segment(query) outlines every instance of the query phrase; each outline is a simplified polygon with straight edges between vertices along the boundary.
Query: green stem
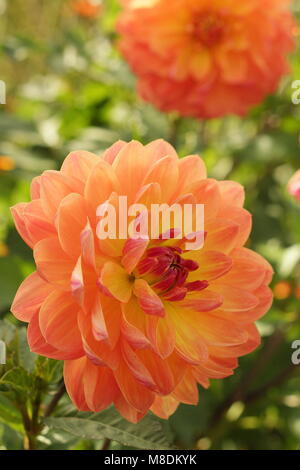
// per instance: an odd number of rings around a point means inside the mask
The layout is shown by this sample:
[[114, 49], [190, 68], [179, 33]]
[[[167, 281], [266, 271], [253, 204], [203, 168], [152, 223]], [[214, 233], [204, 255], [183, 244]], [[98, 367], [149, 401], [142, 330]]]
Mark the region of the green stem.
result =
[[63, 380], [62, 380], [59, 387], [57, 391], [50, 402], [45, 411], [44, 416], [44, 417], [48, 417], [53, 413], [61, 398], [62, 398], [66, 391], [65, 385]]
[[32, 431], [32, 422], [29, 416], [26, 405], [22, 405], [24, 404], [18, 406], [19, 409], [22, 416], [23, 424], [25, 432], [24, 445], [24, 449], [27, 450], [36, 450], [37, 446], [36, 445], [36, 437]]
[[102, 448], [102, 450], [109, 450], [111, 442], [111, 439], [106, 438], [104, 441]]
[[169, 143], [175, 148], [177, 147], [178, 143], [178, 137], [182, 120], [183, 118], [179, 116], [175, 115], [177, 116], [172, 117], [171, 124], [170, 124]]

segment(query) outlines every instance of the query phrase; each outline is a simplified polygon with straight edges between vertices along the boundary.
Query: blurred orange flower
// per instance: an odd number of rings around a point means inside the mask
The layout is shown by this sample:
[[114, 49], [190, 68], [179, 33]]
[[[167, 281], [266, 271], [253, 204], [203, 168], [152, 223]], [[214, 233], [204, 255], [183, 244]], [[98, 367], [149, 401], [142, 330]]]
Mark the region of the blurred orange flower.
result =
[[281, 77], [288, 72], [287, 55], [293, 48], [294, 20], [288, 9], [290, 0], [209, 0], [123, 0], [124, 10], [119, 19], [118, 28], [121, 35], [120, 48], [138, 79], [138, 89], [141, 97], [163, 111], [177, 111], [183, 115], [190, 115], [199, 118], [212, 118], [230, 114], [245, 115], [250, 107], [262, 101], [266, 95], [275, 92]]
[[283, 300], [287, 299], [291, 294], [292, 290], [292, 286], [290, 282], [286, 281], [280, 281], [276, 283], [273, 289], [274, 296], [276, 299]]
[[2, 242], [0, 242], [0, 257], [5, 257], [9, 254], [9, 250], [6, 244]]
[[0, 156], [0, 171], [10, 171], [14, 169], [15, 167], [15, 162], [11, 157], [7, 156]]
[[293, 176], [290, 180], [288, 184], [288, 190], [291, 196], [293, 196], [296, 201], [300, 202], [300, 170], [298, 170]]
[[298, 285], [295, 289], [295, 297], [300, 300], [300, 285]]
[[[85, 151], [72, 152], [65, 160], [60, 171], [47, 171], [33, 180], [31, 187], [32, 202], [17, 204], [12, 210], [16, 226], [21, 236], [33, 250], [37, 271], [30, 275], [19, 288], [11, 310], [19, 320], [29, 322], [28, 339], [31, 350], [39, 354], [65, 361], [64, 376], [69, 395], [80, 410], [100, 411], [113, 403], [124, 417], [133, 422], [140, 420], [149, 409], [162, 418], [168, 418], [176, 409], [179, 403], [196, 404], [198, 400], [198, 383], [207, 389], [210, 380], [230, 376], [238, 365], [237, 358], [254, 350], [261, 341], [254, 322], [266, 313], [272, 302], [272, 291], [267, 287], [272, 277], [272, 268], [260, 255], [244, 247], [251, 230], [251, 215], [244, 208], [244, 191], [240, 185], [231, 181], [218, 181], [207, 178], [204, 162], [194, 155], [179, 159], [173, 147], [160, 139], [144, 146], [137, 142], [117, 142], [100, 157]], [[202, 249], [187, 250], [182, 239], [172, 237], [168, 239], [104, 239], [97, 237], [98, 220], [95, 213], [101, 204], [114, 203], [117, 195], [127, 197], [129, 202], [142, 204], [146, 207], [145, 214], [150, 214], [151, 204], [205, 204], [205, 243]], [[171, 232], [175, 235], [176, 227], [170, 225]]]
[[74, 1], [72, 6], [74, 11], [80, 16], [87, 18], [91, 18], [92, 19], [98, 17], [101, 13], [103, 9], [103, 6], [101, 1], [97, 0], [78, 0]]

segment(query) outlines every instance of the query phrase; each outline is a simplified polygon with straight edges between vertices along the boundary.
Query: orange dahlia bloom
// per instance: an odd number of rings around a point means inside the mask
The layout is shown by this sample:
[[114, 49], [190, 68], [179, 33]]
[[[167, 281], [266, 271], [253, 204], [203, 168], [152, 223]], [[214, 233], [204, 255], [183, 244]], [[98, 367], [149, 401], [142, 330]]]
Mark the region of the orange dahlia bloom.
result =
[[74, 11], [80, 16], [91, 19], [96, 18], [101, 13], [103, 8], [102, 3], [98, 0], [77, 0], [75, 1], [74, 1], [72, 6]]
[[124, 10], [120, 17], [118, 28], [121, 35], [120, 48], [138, 79], [138, 89], [141, 97], [163, 111], [174, 111], [199, 118], [212, 118], [230, 114], [244, 115], [252, 106], [257, 104], [268, 94], [275, 92], [281, 77], [289, 71], [286, 56], [293, 48], [294, 43], [293, 38], [294, 24], [292, 16], [288, 10], [291, 0], [123, 0]]
[[273, 289], [275, 299], [284, 300], [288, 298], [291, 295], [292, 291], [292, 285], [290, 282], [282, 280], [276, 283]]
[[3, 157], [1, 154], [0, 159], [0, 171], [10, 171], [14, 170], [16, 166], [15, 162], [11, 157], [3, 155]]
[[288, 189], [289, 193], [296, 201], [300, 202], [300, 170], [298, 170], [292, 177], [289, 181], [288, 185]]
[[300, 300], [300, 285], [298, 285], [295, 289], [295, 297]]
[[[29, 323], [28, 339], [31, 350], [45, 356], [65, 361], [64, 373], [66, 386], [71, 399], [80, 410], [101, 411], [112, 403], [129, 421], [138, 422], [149, 409], [162, 418], [166, 418], [175, 411], [180, 402], [194, 404], [198, 402], [198, 384], [208, 388], [209, 379], [229, 377], [237, 366], [237, 358], [254, 350], [261, 340], [253, 322], [266, 313], [272, 303], [272, 293], [268, 287], [273, 270], [262, 257], [244, 246], [251, 229], [251, 215], [243, 208], [244, 196], [243, 188], [237, 183], [207, 178], [203, 160], [194, 155], [179, 159], [173, 147], [160, 139], [145, 146], [137, 142], [117, 142], [100, 157], [85, 151], [72, 152], [65, 160], [60, 171], [47, 171], [33, 180], [31, 187], [32, 202], [17, 204], [12, 210], [17, 229], [27, 244], [33, 248], [37, 271], [30, 275], [19, 288], [11, 310], [19, 320]], [[98, 208], [110, 201], [113, 205], [117, 195], [127, 197], [130, 204], [139, 203], [151, 209], [151, 204], [205, 204], [205, 242], [201, 249], [186, 250], [182, 239], [175, 237], [176, 226], [170, 221], [170, 237], [113, 239], [98, 238]]]
[[7, 245], [5, 243], [1, 242], [0, 243], [0, 258], [2, 257], [6, 257], [9, 253], [9, 249]]

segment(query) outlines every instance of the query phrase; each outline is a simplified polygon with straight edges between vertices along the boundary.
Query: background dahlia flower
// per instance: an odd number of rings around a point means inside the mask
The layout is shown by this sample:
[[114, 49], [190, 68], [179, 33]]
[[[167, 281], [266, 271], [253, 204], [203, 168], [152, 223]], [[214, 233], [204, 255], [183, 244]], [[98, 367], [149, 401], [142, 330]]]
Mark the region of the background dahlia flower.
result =
[[244, 115], [250, 107], [258, 103], [267, 95], [275, 91], [282, 76], [289, 71], [286, 56], [293, 48], [293, 34], [294, 26], [292, 14], [288, 11], [291, 0], [124, 0], [124, 11], [119, 18], [118, 29], [121, 35], [120, 47], [122, 52], [138, 79], [138, 89], [140, 96], [163, 111], [174, 111], [199, 118], [212, 118], [230, 114]]
[[[31, 190], [32, 202], [17, 204], [12, 210], [17, 229], [27, 244], [33, 248], [37, 271], [30, 275], [19, 288], [12, 307], [13, 314], [20, 320], [28, 323], [28, 341], [32, 351], [45, 356], [65, 361], [64, 374], [67, 390], [75, 405], [81, 410], [101, 411], [112, 403], [127, 420], [137, 423], [149, 410], [163, 418], [168, 418], [176, 409], [179, 403], [196, 404], [198, 400], [198, 384], [208, 388], [210, 379], [230, 376], [237, 365], [237, 358], [254, 350], [261, 340], [253, 322], [266, 313], [272, 303], [272, 294], [268, 286], [272, 276], [272, 268], [262, 257], [244, 246], [251, 230], [251, 215], [243, 208], [244, 192], [240, 185], [231, 181], [218, 181], [207, 178], [203, 160], [194, 155], [179, 159], [174, 149], [166, 142], [159, 140], [144, 146], [137, 142], [117, 142], [100, 157], [85, 151], [72, 152], [65, 160], [60, 171], [47, 171], [32, 181]], [[151, 203], [205, 204], [205, 243], [202, 249], [186, 251], [180, 239], [152, 239], [101, 240], [96, 237], [97, 220], [96, 211], [100, 204], [115, 200], [116, 195], [127, 196], [130, 203], [142, 203], [149, 208]]]
[[298, 202], [300, 202], [300, 170], [298, 170], [292, 177], [289, 181], [288, 184], [288, 191], [291, 196]]
[[93, 19], [98, 17], [101, 13], [103, 9], [103, 6], [101, 0], [75, 0], [72, 5], [74, 12], [76, 13], [80, 16], [86, 18]]

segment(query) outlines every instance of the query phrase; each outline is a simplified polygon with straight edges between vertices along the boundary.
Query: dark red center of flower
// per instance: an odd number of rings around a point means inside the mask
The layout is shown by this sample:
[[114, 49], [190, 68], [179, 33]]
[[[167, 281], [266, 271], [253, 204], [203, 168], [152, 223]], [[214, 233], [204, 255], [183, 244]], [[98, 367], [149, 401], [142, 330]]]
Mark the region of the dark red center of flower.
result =
[[195, 19], [193, 26], [193, 34], [196, 39], [201, 42], [205, 45], [211, 47], [218, 43], [222, 40], [225, 30], [225, 26], [224, 19], [220, 16], [214, 13], [205, 13]]
[[190, 259], [186, 259], [182, 257], [183, 250], [179, 247], [161, 246], [159, 247], [153, 247], [147, 250], [145, 257], [141, 260], [137, 268], [139, 275], [146, 275], [150, 279], [150, 283], [153, 289], [167, 300], [176, 301], [184, 299], [186, 295], [189, 291], [199, 291], [205, 289], [208, 285], [207, 280], [202, 280], [191, 282], [187, 282], [190, 271], [196, 271], [199, 267], [198, 263]]

